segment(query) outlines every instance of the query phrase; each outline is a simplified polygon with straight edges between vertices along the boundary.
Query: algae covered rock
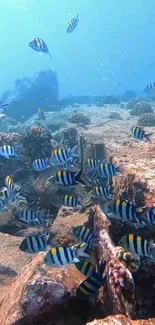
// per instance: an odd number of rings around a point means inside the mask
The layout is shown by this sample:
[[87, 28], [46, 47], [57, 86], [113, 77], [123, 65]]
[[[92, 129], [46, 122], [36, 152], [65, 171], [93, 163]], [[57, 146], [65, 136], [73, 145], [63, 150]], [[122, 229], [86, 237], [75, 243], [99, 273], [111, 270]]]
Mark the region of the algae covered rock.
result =
[[109, 119], [116, 120], [122, 120], [122, 118], [118, 112], [112, 112], [107, 116]]
[[151, 106], [148, 102], [144, 101], [143, 101], [136, 103], [134, 107], [130, 112], [131, 115], [134, 116], [141, 116], [142, 114], [149, 113], [153, 113], [153, 110]]
[[137, 122], [138, 125], [141, 126], [155, 126], [155, 114], [151, 113], [144, 113], [146, 114], [142, 114], [139, 118]]
[[89, 117], [85, 114], [82, 112], [78, 112], [80, 111], [75, 110], [72, 115], [68, 118], [68, 122], [75, 124], [82, 124], [87, 125], [91, 123], [91, 121]]
[[144, 98], [138, 97], [137, 97], [132, 100], [130, 100], [126, 106], [127, 107], [125, 108], [130, 110], [134, 108], [136, 104], [144, 100], [142, 99]]

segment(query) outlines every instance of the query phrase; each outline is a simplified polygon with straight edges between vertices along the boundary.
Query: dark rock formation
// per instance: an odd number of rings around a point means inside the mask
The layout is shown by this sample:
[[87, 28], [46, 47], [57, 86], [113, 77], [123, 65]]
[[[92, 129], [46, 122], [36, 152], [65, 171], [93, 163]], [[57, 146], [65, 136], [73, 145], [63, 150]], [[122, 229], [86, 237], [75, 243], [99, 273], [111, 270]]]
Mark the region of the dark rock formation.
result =
[[83, 124], [85, 125], [90, 124], [91, 121], [89, 117], [82, 112], [75, 110], [72, 115], [68, 118], [68, 122], [76, 124], [80, 124], [84, 125]]
[[122, 120], [122, 118], [119, 113], [115, 112], [113, 112], [109, 113], [110, 114], [106, 117], [113, 120]]
[[155, 126], [155, 114], [149, 113], [144, 113], [146, 114], [142, 114], [139, 118], [137, 122], [137, 125], [142, 126]]
[[136, 104], [144, 100], [144, 99], [140, 97], [136, 97], [135, 99], [129, 101], [127, 105], [126, 104], [126, 109], [129, 109], [130, 110], [134, 108]]
[[57, 75], [55, 71], [48, 69], [50, 70], [41, 71], [34, 75], [31, 79], [25, 78], [16, 80], [14, 89], [10, 94], [8, 91], [8, 99], [6, 91], [2, 98], [5, 97], [6, 101], [10, 104], [8, 108], [8, 115], [11, 117], [20, 121], [22, 121], [22, 116], [28, 118], [37, 112], [38, 108], [42, 108], [46, 111], [52, 110], [52, 105], [57, 104], [59, 92], [58, 85]]
[[142, 114], [149, 113], [153, 113], [153, 110], [151, 106], [148, 102], [144, 101], [140, 101], [142, 102], [139, 102], [135, 104], [133, 109], [130, 112], [131, 115], [134, 116], [141, 116]]
[[119, 97], [112, 95], [108, 95], [110, 96], [106, 96], [104, 99], [104, 104], [120, 104], [121, 102], [119, 98]]

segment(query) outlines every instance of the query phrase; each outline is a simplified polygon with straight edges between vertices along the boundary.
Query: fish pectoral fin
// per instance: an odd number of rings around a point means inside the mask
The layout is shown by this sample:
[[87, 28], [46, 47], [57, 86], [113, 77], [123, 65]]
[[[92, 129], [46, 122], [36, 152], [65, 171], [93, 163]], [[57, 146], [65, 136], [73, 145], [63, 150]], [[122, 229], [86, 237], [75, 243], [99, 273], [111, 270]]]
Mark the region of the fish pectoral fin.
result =
[[74, 264], [75, 263], [81, 262], [80, 261], [76, 256], [73, 260]]

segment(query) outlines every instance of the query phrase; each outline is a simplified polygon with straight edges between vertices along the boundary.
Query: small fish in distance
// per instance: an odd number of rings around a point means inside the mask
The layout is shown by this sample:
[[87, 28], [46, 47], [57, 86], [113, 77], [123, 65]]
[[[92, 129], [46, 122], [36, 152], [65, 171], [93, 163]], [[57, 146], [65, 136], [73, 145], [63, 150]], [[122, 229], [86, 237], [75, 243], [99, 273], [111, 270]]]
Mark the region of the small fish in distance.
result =
[[46, 43], [40, 38], [36, 38], [38, 37], [34, 38], [29, 42], [29, 46], [34, 50], [40, 53], [50, 54], [49, 55], [51, 58], [51, 55], [49, 51]]
[[0, 111], [1, 109], [7, 112], [8, 111], [7, 108], [9, 105], [10, 104], [5, 104], [4, 102], [0, 101]]
[[144, 93], [148, 93], [155, 88], [155, 83], [150, 83], [148, 84], [147, 84], [143, 91]]
[[9, 145], [4, 145], [0, 147], [0, 156], [3, 156], [8, 159], [11, 157], [17, 157], [18, 159], [18, 156], [16, 152], [15, 148]]
[[39, 120], [45, 120], [45, 118], [46, 120], [45, 115], [42, 109], [40, 107], [38, 110], [38, 116]]
[[48, 158], [40, 158], [42, 159], [38, 158], [40, 159], [35, 159], [32, 164], [32, 168], [34, 171], [38, 171], [39, 172], [44, 170], [52, 166], [50, 164], [50, 159]]
[[77, 27], [79, 20], [79, 14], [77, 14], [77, 16], [73, 18], [73, 19], [68, 22], [66, 30], [68, 34], [69, 33], [73, 32], [76, 27]]
[[150, 133], [146, 134], [144, 130], [137, 126], [132, 126], [130, 129], [130, 131], [133, 137], [139, 140], [147, 142], [151, 142], [150, 138], [148, 137], [152, 135], [152, 133]]
[[67, 171], [57, 171], [54, 177], [55, 180], [56, 178], [56, 182], [58, 185], [62, 185], [68, 187], [80, 184], [85, 185], [87, 184], [81, 179], [81, 175], [83, 171], [82, 168], [80, 171], [76, 172], [65, 170]]
[[81, 256], [85, 257], [89, 257], [90, 256], [86, 253], [84, 251], [87, 246], [88, 245], [83, 245], [83, 246], [79, 248], [74, 247], [67, 247], [63, 246], [53, 247], [48, 251], [44, 259], [44, 263], [50, 266], [60, 268], [58, 267], [62, 267], [64, 265], [77, 263], [80, 261], [79, 258]]

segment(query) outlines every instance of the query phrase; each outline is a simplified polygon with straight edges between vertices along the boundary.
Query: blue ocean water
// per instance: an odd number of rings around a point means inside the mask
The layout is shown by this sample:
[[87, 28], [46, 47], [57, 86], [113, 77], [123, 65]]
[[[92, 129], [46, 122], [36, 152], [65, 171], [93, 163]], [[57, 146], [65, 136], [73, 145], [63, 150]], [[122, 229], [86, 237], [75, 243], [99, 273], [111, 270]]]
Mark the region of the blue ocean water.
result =
[[[74, 0], [0, 0], [0, 60], [1, 64], [0, 93], [13, 87], [15, 79], [30, 76], [42, 69], [53, 68], [58, 74], [60, 90], [60, 98], [68, 94], [77, 95], [90, 94], [88, 95], [119, 94], [129, 89], [134, 89], [137, 93], [141, 93], [145, 85], [149, 82], [155, 82], [154, 28], [155, 22], [155, 0], [150, 0]], [[34, 51], [28, 46], [29, 42], [33, 37], [39, 37], [46, 41], [52, 56], [51, 60], [48, 55], [41, 55]], [[79, 13], [80, 19], [79, 24], [72, 34], [66, 34], [66, 26], [68, 21]]]

